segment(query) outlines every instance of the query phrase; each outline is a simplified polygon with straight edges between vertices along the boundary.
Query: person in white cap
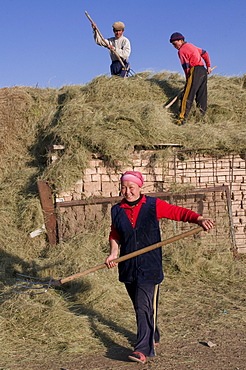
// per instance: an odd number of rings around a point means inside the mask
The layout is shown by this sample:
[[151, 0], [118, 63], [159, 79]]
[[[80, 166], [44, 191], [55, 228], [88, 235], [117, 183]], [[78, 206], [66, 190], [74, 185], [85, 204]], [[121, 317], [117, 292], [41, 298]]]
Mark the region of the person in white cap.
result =
[[[92, 26], [94, 34], [94, 38], [96, 43], [101, 46], [107, 47], [110, 51], [110, 56], [112, 62], [110, 66], [111, 75], [117, 75], [123, 77], [127, 77], [130, 69], [130, 65], [128, 61], [131, 52], [131, 48], [130, 41], [123, 35], [125, 27], [125, 23], [118, 21], [112, 25], [115, 36], [107, 39], [102, 39], [101, 35], [99, 34], [95, 23], [92, 21]], [[116, 55], [113, 51], [114, 51], [118, 54], [122, 61], [126, 68], [124, 68]]]

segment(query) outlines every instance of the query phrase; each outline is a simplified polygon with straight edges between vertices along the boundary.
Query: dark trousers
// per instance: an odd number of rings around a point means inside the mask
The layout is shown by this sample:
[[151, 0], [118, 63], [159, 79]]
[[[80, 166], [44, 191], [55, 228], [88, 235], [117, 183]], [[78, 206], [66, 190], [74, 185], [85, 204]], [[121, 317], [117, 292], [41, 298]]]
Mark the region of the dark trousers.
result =
[[180, 110], [179, 119], [185, 119], [188, 115], [191, 109], [193, 101], [195, 100], [197, 105], [200, 109], [202, 114], [205, 114], [207, 107], [207, 69], [203, 66], [196, 66], [191, 68], [189, 77], [188, 77], [183, 94], [182, 94]]
[[110, 66], [111, 75], [117, 75], [123, 77], [127, 77], [130, 69], [130, 64], [125, 60], [123, 60], [123, 62], [125, 66], [125, 68], [123, 68], [122, 63], [121, 65], [120, 61], [116, 60], [115, 62], [114, 60]]
[[160, 335], [159, 330], [157, 326], [157, 311], [159, 292], [159, 285], [151, 285], [147, 284], [143, 285], [139, 285], [136, 281], [132, 283], [125, 283], [126, 288], [129, 295], [132, 301], [135, 311], [136, 315], [137, 327], [137, 342], [135, 346], [134, 350], [142, 353], [146, 356], [151, 357], [155, 356], [155, 351], [154, 347], [155, 343], [159, 343], [160, 339]]

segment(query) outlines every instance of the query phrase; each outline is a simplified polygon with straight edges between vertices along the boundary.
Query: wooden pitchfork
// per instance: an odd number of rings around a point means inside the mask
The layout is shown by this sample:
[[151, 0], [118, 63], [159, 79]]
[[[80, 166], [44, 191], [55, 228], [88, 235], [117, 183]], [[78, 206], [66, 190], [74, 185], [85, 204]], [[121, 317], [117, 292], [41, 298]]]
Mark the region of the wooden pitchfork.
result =
[[[83, 271], [61, 279], [55, 280], [51, 277], [34, 277], [26, 275], [21, 274], [17, 274], [18, 276], [16, 284], [15, 283], [16, 290], [12, 291], [12, 292], [16, 293], [33, 295], [42, 294], [48, 291], [49, 287], [57, 287], [65, 283], [81, 277], [85, 275], [89, 274], [106, 267], [106, 262]], [[205, 229], [202, 227], [198, 227], [169, 238], [165, 240], [125, 255], [113, 260], [116, 264], [150, 251], [179, 240], [184, 238], [198, 233]]]

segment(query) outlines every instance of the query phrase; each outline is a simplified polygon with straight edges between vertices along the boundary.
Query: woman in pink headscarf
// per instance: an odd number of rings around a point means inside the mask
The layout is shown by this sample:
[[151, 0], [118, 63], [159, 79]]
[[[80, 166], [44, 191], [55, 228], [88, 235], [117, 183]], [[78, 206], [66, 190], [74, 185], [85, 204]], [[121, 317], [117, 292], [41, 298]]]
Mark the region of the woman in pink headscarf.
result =
[[[121, 177], [121, 193], [123, 197], [122, 201], [112, 207], [111, 214], [112, 221], [111, 230], [109, 238], [110, 244], [110, 254], [105, 261], [109, 269], [117, 265], [113, 260], [117, 258], [120, 250], [120, 256], [122, 256], [153, 244], [157, 243], [161, 240], [159, 222], [160, 218], [166, 218], [178, 221], [188, 222], [197, 224], [208, 230], [213, 227], [214, 222], [188, 209], [169, 204], [166, 202], [157, 198], [146, 196], [140, 192], [144, 182], [142, 174], [136, 171], [127, 171]], [[146, 357], [151, 357], [155, 356], [155, 345], [159, 344], [160, 338], [160, 334], [157, 325], [157, 313], [159, 290], [159, 285], [162, 281], [164, 277], [162, 266], [162, 252], [161, 247], [130, 259], [123, 262], [119, 263], [119, 280], [124, 283], [135, 309], [137, 325], [137, 341], [132, 354], [128, 356], [130, 360], [142, 363], [146, 362]]]

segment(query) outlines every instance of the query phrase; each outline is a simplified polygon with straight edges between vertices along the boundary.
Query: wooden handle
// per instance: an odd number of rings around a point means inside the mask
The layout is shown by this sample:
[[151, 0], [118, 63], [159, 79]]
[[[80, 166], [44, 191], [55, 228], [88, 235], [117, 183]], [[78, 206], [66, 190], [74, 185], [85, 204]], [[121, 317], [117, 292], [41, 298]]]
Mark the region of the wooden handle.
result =
[[[105, 44], [104, 47], [107, 47], [108, 45], [103, 36], [99, 30], [97, 26], [95, 26], [95, 28], [97, 32], [101, 38], [103, 43]], [[95, 24], [95, 23], [90, 16], [87, 11], [85, 11], [85, 15], [86, 15], [90, 22]]]
[[89, 15], [87, 11], [85, 11], [85, 13], [87, 17], [90, 21], [92, 23], [94, 23], [92, 19]]
[[167, 109], [171, 106], [173, 105], [180, 95], [181, 95], [182, 91], [178, 94], [178, 95], [174, 97], [170, 103], [165, 106], [166, 110]]
[[[125, 66], [121, 58], [118, 53], [114, 50], [109, 49], [115, 54], [115, 55], [118, 59], [122, 66], [123, 67], [125, 68]], [[105, 45], [104, 47], [107, 47], [108, 45], [98, 28], [97, 25], [95, 28], [102, 40]], [[95, 23], [89, 15], [87, 11], [85, 11], [85, 14], [90, 21], [91, 23]]]
[[[198, 227], [177, 235], [144, 248], [138, 250], [113, 260], [116, 263], [118, 263], [129, 259], [134, 257], [145, 253], [158, 248], [176, 241], [186, 237], [189, 236], [193, 235], [200, 232], [205, 229], [203, 229], [202, 227]], [[59, 285], [78, 278], [104, 268], [107, 266], [105, 262], [104, 264], [99, 265], [83, 271], [59, 280], [53, 282], [52, 285]]]

